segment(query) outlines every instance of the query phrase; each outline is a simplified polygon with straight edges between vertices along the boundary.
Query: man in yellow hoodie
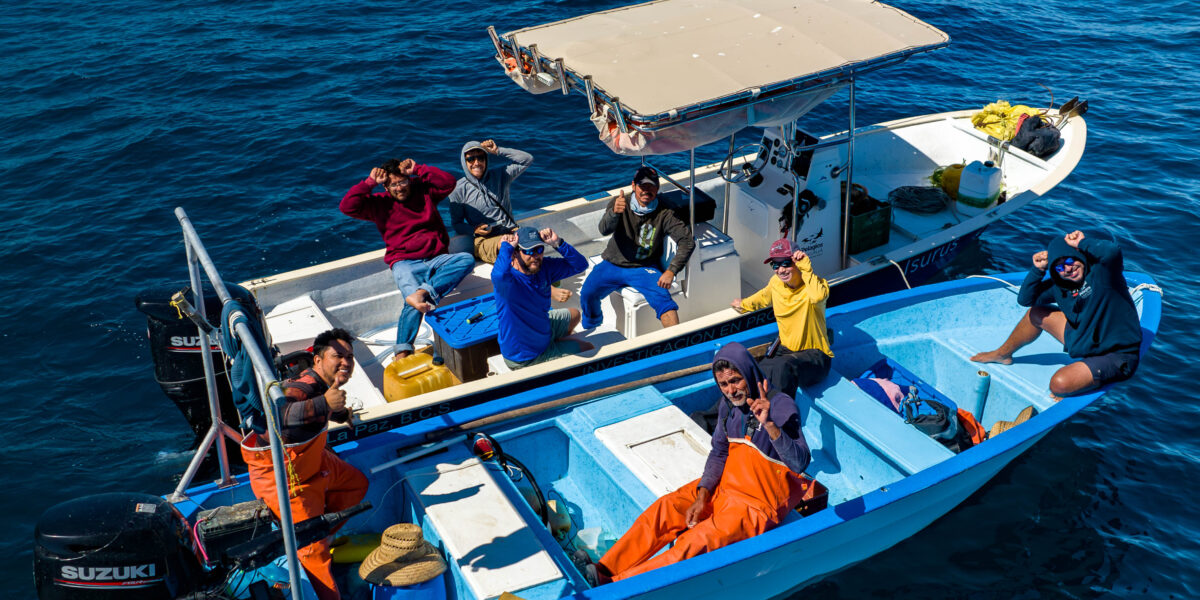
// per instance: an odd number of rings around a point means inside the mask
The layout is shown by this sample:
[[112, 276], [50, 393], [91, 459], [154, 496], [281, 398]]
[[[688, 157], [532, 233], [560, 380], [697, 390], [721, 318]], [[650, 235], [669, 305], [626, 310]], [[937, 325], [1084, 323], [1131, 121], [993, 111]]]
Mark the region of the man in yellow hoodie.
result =
[[771, 265], [774, 273], [765, 287], [749, 297], [736, 299], [731, 303], [736, 310], [749, 312], [772, 306], [779, 330], [780, 345], [774, 355], [763, 359], [759, 365], [773, 384], [784, 393], [794, 396], [797, 386], [808, 386], [822, 381], [829, 372], [833, 355], [829, 343], [825, 318], [825, 307], [830, 291], [826, 281], [814, 273], [811, 261], [803, 251], [794, 250], [786, 237], [772, 244], [769, 256], [763, 263]]

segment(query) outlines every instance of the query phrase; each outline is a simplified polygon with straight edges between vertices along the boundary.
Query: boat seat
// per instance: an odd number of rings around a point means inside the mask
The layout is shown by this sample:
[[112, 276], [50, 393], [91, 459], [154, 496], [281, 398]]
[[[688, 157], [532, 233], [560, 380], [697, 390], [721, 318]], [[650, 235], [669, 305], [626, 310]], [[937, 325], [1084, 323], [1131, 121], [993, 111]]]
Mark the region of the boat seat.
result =
[[408, 472], [404, 477], [412, 497], [424, 512], [424, 524], [428, 537], [430, 527], [451, 558], [451, 566], [477, 600], [496, 598], [505, 592], [515, 592], [564, 578], [563, 574], [526, 522], [493, 478], [487, 466], [473, 457], [453, 463], [443, 463]]
[[[272, 341], [283, 354], [311, 347], [317, 335], [335, 327], [329, 316], [310, 294], [305, 294], [275, 306], [265, 317], [267, 328], [271, 333]], [[354, 376], [341, 388], [347, 392], [347, 404], [364, 408], [388, 404], [379, 390], [372, 382], [372, 378], [357, 356], [372, 356], [370, 349], [359, 339], [353, 341], [353, 348], [356, 355], [354, 362]], [[382, 375], [382, 370], [376, 363], [373, 368]]]
[[[726, 307], [733, 296], [720, 292], [728, 288], [729, 281], [740, 281], [740, 267], [733, 239], [710, 224], [703, 222], [697, 224], [695, 230], [696, 247], [686, 267], [677, 275], [669, 290], [673, 300], [679, 305], [680, 321], [712, 313]], [[616, 314], [618, 332], [629, 338], [661, 328], [654, 311], [639, 292], [629, 286], [610, 294], [610, 302]], [[668, 267], [678, 248], [674, 240], [668, 237], [665, 243], [663, 255], [658, 265], [660, 270]], [[592, 265], [598, 264], [603, 258], [599, 255], [588, 258]], [[687, 280], [688, 294], [683, 294], [683, 284]]]
[[883, 406], [871, 396], [846, 379], [832, 371], [826, 380], [817, 386], [805, 389], [805, 393], [812, 392], [814, 404], [822, 411], [835, 419], [844, 427], [865, 443], [876, 449], [905, 474], [913, 474], [953, 457], [954, 453], [914, 427], [896, 418], [896, 414]]
[[614, 456], [623, 464], [658, 498], [698, 478], [702, 472], [711, 446], [711, 436], [675, 405], [668, 406], [596, 429], [594, 434]]

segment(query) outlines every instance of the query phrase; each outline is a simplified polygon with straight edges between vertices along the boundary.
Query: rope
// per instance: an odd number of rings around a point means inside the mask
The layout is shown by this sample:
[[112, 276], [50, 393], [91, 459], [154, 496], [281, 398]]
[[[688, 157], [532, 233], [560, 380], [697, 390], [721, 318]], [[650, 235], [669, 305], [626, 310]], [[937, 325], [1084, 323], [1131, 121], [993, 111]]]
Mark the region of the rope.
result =
[[181, 320], [185, 317], [182, 311], [182, 305], [186, 300], [181, 297], [179, 299], [170, 301], [169, 305], [176, 309], [177, 313], [177, 318]]
[[1140, 291], [1145, 290], [1157, 293], [1161, 296], [1163, 293], [1162, 288], [1156, 284], [1146, 283], [1142, 283], [1130, 289], [1131, 295], [1136, 292]]
[[1019, 290], [1019, 286], [1010, 282], [996, 277], [984, 275], [969, 275], [965, 278], [978, 278], [994, 280], [1004, 284], [1009, 288], [1013, 290]]
[[913, 289], [907, 278], [902, 267], [895, 261], [891, 259], [888, 259], [891, 264], [895, 266], [898, 270], [907, 289]]

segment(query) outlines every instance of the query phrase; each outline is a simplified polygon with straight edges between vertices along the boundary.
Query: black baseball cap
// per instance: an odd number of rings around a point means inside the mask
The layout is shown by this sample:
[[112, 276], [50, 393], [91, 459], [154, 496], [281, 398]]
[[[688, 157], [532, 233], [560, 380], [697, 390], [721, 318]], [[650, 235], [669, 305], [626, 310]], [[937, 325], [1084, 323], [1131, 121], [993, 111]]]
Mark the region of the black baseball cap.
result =
[[647, 166], [642, 166], [636, 171], [633, 181], [636, 186], [645, 183], [650, 183], [658, 187], [660, 177], [658, 172], [654, 168]]

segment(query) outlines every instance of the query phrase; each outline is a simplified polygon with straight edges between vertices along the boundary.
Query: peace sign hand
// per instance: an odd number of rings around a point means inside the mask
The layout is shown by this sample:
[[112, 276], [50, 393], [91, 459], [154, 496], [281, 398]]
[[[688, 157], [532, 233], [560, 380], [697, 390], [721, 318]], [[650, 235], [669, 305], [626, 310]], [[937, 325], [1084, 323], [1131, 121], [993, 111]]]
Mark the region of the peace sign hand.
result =
[[765, 425], [771, 422], [770, 414], [769, 385], [765, 378], [758, 383], [759, 397], [750, 401], [750, 408], [755, 417], [761, 424]]

